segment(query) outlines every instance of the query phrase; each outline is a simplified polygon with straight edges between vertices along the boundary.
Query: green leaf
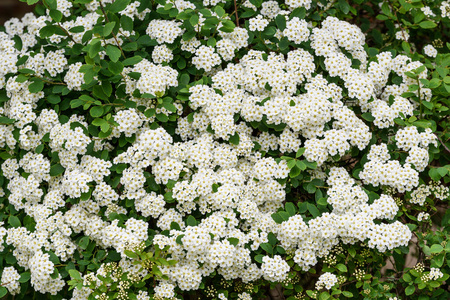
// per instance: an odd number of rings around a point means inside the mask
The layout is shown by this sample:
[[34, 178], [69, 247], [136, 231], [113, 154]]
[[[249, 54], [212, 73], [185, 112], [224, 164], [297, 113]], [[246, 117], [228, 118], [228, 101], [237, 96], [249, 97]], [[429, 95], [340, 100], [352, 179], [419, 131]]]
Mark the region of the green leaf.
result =
[[214, 9], [215, 12], [219, 18], [222, 18], [224, 16], [225, 12], [225, 10], [220, 6], [216, 6]]
[[109, 35], [110, 35], [116, 24], [115, 22], [111, 22], [106, 24], [105, 25], [103, 29], [103, 36], [106, 37]]
[[168, 192], [164, 194], [164, 200], [169, 203], [170, 203], [174, 202], [173, 195], [173, 193], [172, 192]]
[[189, 19], [189, 22], [192, 26], [196, 27], [194, 26], [198, 25], [199, 21], [199, 16], [197, 14], [193, 14]]
[[441, 178], [441, 176], [437, 170], [437, 168], [431, 168], [428, 173], [428, 174], [433, 181], [439, 181]]
[[7, 295], [8, 291], [5, 287], [1, 286], [0, 287], [0, 298], [5, 297], [3, 296]]
[[315, 202], [319, 205], [324, 206], [328, 205], [327, 199], [325, 198], [321, 198]]
[[285, 205], [285, 210], [290, 214], [288, 215], [293, 216], [295, 215], [297, 210], [296, 209], [295, 205], [291, 202], [287, 202]]
[[350, 10], [350, 6], [346, 0], [340, 0], [338, 1], [339, 5], [340, 8], [344, 14], [348, 14]]
[[197, 226], [197, 222], [195, 218], [196, 217], [194, 217], [191, 215], [189, 215], [186, 221], [186, 224], [189, 226]]
[[300, 158], [299, 157], [304, 154], [305, 150], [305, 149], [303, 146], [301, 149], [300, 147], [296, 153], [296, 158]]
[[196, 32], [193, 30], [188, 30], [183, 34], [182, 39], [185, 41], [187, 41], [193, 38], [194, 36], [195, 38]]
[[269, 243], [274, 246], [275, 245], [279, 242], [274, 233], [270, 232], [269, 231], [267, 238], [268, 236]]
[[306, 165], [303, 161], [299, 160], [296, 161], [296, 166], [302, 171], [306, 170], [307, 166]]
[[57, 27], [54, 25], [46, 25], [48, 26], [44, 26], [41, 30], [40, 28], [39, 34], [41, 38], [46, 38], [52, 36], [54, 34], [55, 34]]
[[129, 250], [125, 250], [124, 252], [126, 256], [127, 255], [129, 257], [133, 259], [139, 259], [139, 256], [135, 253]]
[[138, 46], [137, 42], [128, 42], [130, 43], [126, 43], [122, 46], [122, 50], [125, 51], [129, 52], [136, 51], [138, 47]]
[[290, 15], [290, 18], [297, 17], [300, 19], [304, 19], [306, 15], [306, 11], [305, 7], [298, 7], [292, 11]]
[[61, 22], [63, 14], [62, 16], [62, 14], [59, 10], [53, 9], [51, 9], [49, 13], [50, 17], [56, 22]]
[[280, 29], [282, 32], [286, 27], [286, 17], [283, 15], [279, 14], [275, 19], [276, 24], [279, 30]]
[[156, 119], [159, 121], [164, 123], [168, 121], [169, 120], [168, 116], [162, 113], [158, 113], [157, 115], [156, 113]]
[[52, 104], [57, 104], [61, 102], [61, 97], [57, 95], [51, 94], [47, 96], [47, 102], [51, 103]]
[[276, 248], [275, 248], [277, 253], [282, 254], [282, 255], [286, 254], [286, 250], [282, 247], [280, 246], [276, 246]]
[[309, 183], [308, 183], [306, 187], [306, 191], [311, 194], [315, 193], [317, 189], [315, 184], [311, 182]]
[[102, 116], [104, 112], [104, 110], [102, 106], [93, 106], [90, 110], [90, 115], [95, 118]]
[[21, 274], [19, 280], [17, 280], [21, 283], [24, 283], [30, 280], [31, 276], [30, 272], [25, 272]]
[[347, 291], [342, 291], [342, 293], [345, 297], [349, 298], [353, 297], [353, 294], [351, 292]]
[[134, 65], [140, 62], [143, 58], [140, 56], [136, 55], [136, 56], [129, 58], [128, 58], [123, 61], [123, 65], [125, 66]]
[[79, 25], [81, 26], [76, 26], [71, 28], [69, 31], [69, 32], [74, 33], [80, 33], [85, 31], [85, 30], [84, 26]]
[[420, 23], [419, 24], [419, 25], [421, 28], [428, 29], [434, 28], [438, 25], [432, 21], [424, 21]]
[[238, 245], [239, 241], [239, 239], [237, 238], [231, 237], [227, 239], [230, 243], [231, 245], [236, 246]]
[[263, 250], [270, 254], [273, 254], [273, 248], [271, 244], [269, 243], [261, 243], [260, 246]]
[[278, 224], [280, 224], [284, 221], [282, 217], [281, 218], [280, 214], [276, 213], [273, 213], [271, 216], [274, 221]]
[[12, 124], [16, 121], [14, 119], [10, 119], [6, 117], [0, 117], [0, 123], [3, 124]]
[[294, 178], [300, 175], [301, 171], [301, 169], [299, 169], [296, 165], [290, 170], [289, 175], [290, 178]]
[[46, 0], [45, 2], [47, 6], [50, 10], [55, 9], [57, 9], [57, 0]]
[[[99, 53], [101, 49], [102, 48], [101, 43], [99, 38], [95, 38], [97, 39], [94, 39], [90, 42], [89, 47], [88, 53], [90, 58], [92, 58], [96, 57]], [[81, 69], [80, 70], [81, 72]]]
[[[293, 159], [289, 157], [289, 158], [291, 160], [287, 161], [287, 165], [289, 169], [291, 169], [295, 167], [296, 165], [296, 160]], [[288, 158], [287, 156], [286, 158], [283, 159], [287, 160]]]
[[435, 244], [430, 247], [431, 253], [435, 254], [438, 253], [442, 252], [445, 249], [439, 244]]
[[8, 222], [12, 227], [16, 228], [21, 226], [21, 223], [18, 217], [14, 216], [9, 216], [8, 221]]
[[115, 46], [111, 45], [107, 45], [106, 49], [106, 53], [111, 60], [111, 61], [116, 62], [118, 61], [121, 55], [121, 52], [119, 48]]
[[442, 176], [440, 177], [444, 177], [448, 172], [448, 169], [445, 167], [439, 167], [438, 169], [437, 167], [437, 172]]
[[413, 285], [408, 286], [405, 290], [405, 294], [408, 296], [412, 295], [415, 291], [415, 286]]
[[123, 70], [124, 66], [123, 66], [122, 62], [118, 61], [116, 62], [110, 61], [108, 64], [108, 70], [115, 75], [120, 74]]
[[163, 107], [169, 111], [174, 113], [174, 112], [178, 111], [177, 110], [176, 106], [169, 102], [163, 102]]
[[329, 293], [327, 292], [321, 292], [320, 297], [319, 295], [319, 300], [326, 300], [330, 298], [331, 297]]
[[235, 132], [235, 134], [229, 138], [229, 142], [234, 145], [239, 145], [240, 139], [238, 132]]
[[340, 271], [342, 272], [346, 272], [348, 271], [346, 266], [343, 264], [338, 264], [337, 266], [336, 264], [336, 268]]
[[155, 115], [156, 111], [153, 107], [152, 109], [147, 109], [144, 113], [144, 115], [148, 118], [149, 118]]
[[109, 7], [109, 11], [113, 13], [117, 13], [124, 10], [129, 4], [131, 0], [115, 0]]
[[51, 165], [50, 171], [50, 175], [53, 176], [57, 176], [63, 173], [64, 173], [65, 169], [65, 168], [60, 165], [60, 164], [56, 164], [52, 166]]
[[422, 103], [427, 109], [432, 110], [434, 106], [432, 102], [423, 101]]
[[264, 255], [258, 254], [260, 255], [256, 255], [254, 259], [255, 259], [256, 262], [262, 263], [262, 258], [263, 260]]
[[179, 235], [176, 239], [176, 243], [180, 245], [183, 245], [182, 240], [185, 235], [183, 234]]
[[236, 25], [232, 21], [228, 20], [222, 20], [221, 22], [223, 26], [222, 27], [221, 26], [219, 30], [225, 32], [233, 32]]
[[88, 246], [90, 241], [88, 236], [85, 236], [83, 237], [79, 240], [78, 245], [81, 247], [79, 248], [86, 249]]
[[71, 277], [72, 278], [74, 279], [81, 280], [81, 276], [79, 272], [78, 271], [74, 269], [70, 269], [69, 271], [68, 269], [68, 272]]
[[28, 86], [28, 90], [32, 93], [37, 93], [43, 90], [44, 86], [44, 82], [40, 79], [36, 78], [34, 78], [33, 82]]
[[35, 149], [35, 153], [37, 154], [42, 153], [42, 152], [44, 148], [44, 144], [42, 144], [38, 145]]
[[307, 209], [315, 219], [317, 217], [320, 215], [320, 211], [318, 210], [316, 206], [308, 202], [307, 205]]
[[186, 61], [183, 57], [179, 57], [181, 58], [177, 61], [177, 67], [181, 70], [185, 68], [186, 66]]
[[356, 250], [354, 248], [350, 248], [347, 250], [349, 254], [353, 257], [357, 256], [356, 255]]
[[303, 160], [303, 161], [308, 168], [311, 169], [316, 169], [317, 167], [317, 162], [310, 162], [306, 160]]
[[368, 120], [366, 121], [372, 122], [376, 119], [375, 118], [370, 112], [367, 112], [362, 114], [363, 119]]
[[122, 27], [123, 30], [131, 32], [133, 31], [134, 24], [133, 23], [133, 19], [128, 16], [124, 15], [122, 15], [120, 19], [120, 23]]

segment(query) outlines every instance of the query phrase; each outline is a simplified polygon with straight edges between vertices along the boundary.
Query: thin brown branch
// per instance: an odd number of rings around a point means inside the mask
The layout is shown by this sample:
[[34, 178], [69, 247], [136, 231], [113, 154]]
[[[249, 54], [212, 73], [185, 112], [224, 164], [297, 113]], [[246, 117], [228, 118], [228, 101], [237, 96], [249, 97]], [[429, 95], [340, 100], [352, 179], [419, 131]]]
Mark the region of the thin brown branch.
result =
[[435, 133], [436, 136], [446, 151], [450, 153], [450, 149], [446, 146], [440, 137]]
[[71, 34], [64, 28], [61, 26], [59, 22], [55, 23], [59, 26], [58, 27], [62, 29], [66, 34], [75, 44], [77, 43], [73, 38]]
[[237, 5], [236, 0], [234, 0], [235, 15], [236, 17], [236, 27], [239, 27], [239, 21], [237, 9]]

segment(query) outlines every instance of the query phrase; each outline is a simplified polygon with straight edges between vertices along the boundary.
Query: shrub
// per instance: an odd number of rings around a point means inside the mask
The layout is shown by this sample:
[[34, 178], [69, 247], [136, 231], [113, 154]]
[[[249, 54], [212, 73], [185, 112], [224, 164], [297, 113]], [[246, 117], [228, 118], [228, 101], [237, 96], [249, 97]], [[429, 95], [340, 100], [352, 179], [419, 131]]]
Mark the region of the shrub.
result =
[[[450, 4], [445, 1], [284, 1], [240, 1], [22, 0], [36, 5], [36, 13], [7, 21], [0, 35], [0, 138], [1, 156], [0, 263], [2, 267], [0, 295], [57, 299], [199, 299], [258, 299], [269, 295], [274, 299], [328, 299], [332, 298], [377, 299], [448, 299], [449, 272], [449, 151], [448, 113], [450, 86], [448, 32]], [[405, 263], [410, 251], [415, 252], [414, 263]]]

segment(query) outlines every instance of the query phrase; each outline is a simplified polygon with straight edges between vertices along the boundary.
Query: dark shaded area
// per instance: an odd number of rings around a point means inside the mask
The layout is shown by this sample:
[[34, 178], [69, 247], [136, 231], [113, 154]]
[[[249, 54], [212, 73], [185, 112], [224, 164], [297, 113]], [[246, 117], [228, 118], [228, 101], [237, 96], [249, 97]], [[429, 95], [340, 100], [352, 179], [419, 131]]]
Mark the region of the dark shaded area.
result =
[[20, 18], [22, 18], [26, 13], [31, 12], [33, 11], [34, 7], [35, 6], [30, 6], [25, 3], [18, 0], [0, 0], [0, 26], [3, 26], [6, 21], [13, 17]]

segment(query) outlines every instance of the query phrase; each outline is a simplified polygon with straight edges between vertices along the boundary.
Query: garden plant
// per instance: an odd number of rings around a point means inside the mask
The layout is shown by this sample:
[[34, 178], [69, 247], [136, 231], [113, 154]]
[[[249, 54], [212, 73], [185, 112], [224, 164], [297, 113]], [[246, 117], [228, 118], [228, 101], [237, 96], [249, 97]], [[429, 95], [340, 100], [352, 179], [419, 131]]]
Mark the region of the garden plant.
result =
[[0, 299], [221, 299], [420, 299], [449, 299], [450, 249], [449, 237], [450, 127], [450, 1], [430, 0], [352, 1], [166, 0], [20, 0], [36, 7], [34, 13], [8, 20], [0, 30]]

